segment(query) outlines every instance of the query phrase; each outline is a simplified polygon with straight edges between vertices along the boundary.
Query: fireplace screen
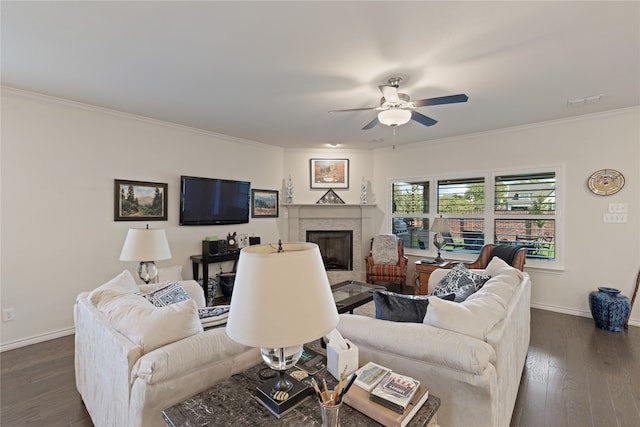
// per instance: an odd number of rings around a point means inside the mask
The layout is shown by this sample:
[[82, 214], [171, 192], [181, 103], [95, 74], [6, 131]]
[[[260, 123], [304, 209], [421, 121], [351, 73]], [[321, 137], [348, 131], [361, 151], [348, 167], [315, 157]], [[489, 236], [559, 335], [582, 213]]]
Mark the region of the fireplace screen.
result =
[[316, 231], [306, 231], [306, 238], [307, 242], [316, 243], [319, 247], [326, 270], [337, 271], [350, 271], [354, 268], [352, 267], [353, 257], [353, 231], [349, 230], [316, 230]]

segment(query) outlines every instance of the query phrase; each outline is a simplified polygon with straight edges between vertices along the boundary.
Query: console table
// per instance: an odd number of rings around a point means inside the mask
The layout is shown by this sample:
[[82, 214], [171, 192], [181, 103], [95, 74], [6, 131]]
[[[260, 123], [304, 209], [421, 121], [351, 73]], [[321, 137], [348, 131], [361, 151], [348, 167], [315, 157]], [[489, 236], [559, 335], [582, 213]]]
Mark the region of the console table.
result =
[[209, 302], [208, 288], [207, 284], [209, 277], [209, 264], [219, 263], [227, 261], [234, 261], [232, 272], [236, 271], [237, 264], [240, 252], [239, 249], [225, 253], [204, 257], [201, 255], [194, 255], [190, 257], [192, 262], [193, 276], [194, 280], [198, 281], [199, 277], [199, 265], [202, 264], [203, 276], [203, 288], [205, 296], [205, 300]]
[[428, 294], [428, 283], [431, 273], [438, 268], [448, 269], [453, 267], [453, 261], [446, 261], [439, 263], [435, 262], [435, 260], [427, 258], [415, 262], [415, 271], [412, 283], [417, 292], [418, 295], [424, 295]]

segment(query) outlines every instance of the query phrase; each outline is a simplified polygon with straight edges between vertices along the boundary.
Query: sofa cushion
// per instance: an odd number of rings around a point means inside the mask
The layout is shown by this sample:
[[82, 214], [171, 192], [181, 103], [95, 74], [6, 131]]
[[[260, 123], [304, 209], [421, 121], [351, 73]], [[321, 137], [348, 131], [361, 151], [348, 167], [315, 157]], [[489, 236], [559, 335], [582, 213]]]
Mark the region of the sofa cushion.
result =
[[469, 285], [474, 285], [478, 289], [491, 277], [485, 274], [481, 274], [471, 271], [463, 264], [459, 263], [446, 274], [433, 292], [433, 295], [439, 296], [451, 293], [464, 286]]
[[494, 277], [500, 275], [502, 276], [502, 280], [508, 283], [512, 286], [515, 286], [522, 282], [524, 276], [523, 272], [509, 265], [504, 261], [497, 257], [493, 257], [485, 269], [485, 274]]
[[105, 290], [97, 304], [97, 308], [104, 313], [114, 328], [127, 337], [136, 344], [141, 346], [143, 353], [148, 353], [154, 349], [204, 331], [198, 316], [196, 303], [190, 299], [164, 307], [156, 307], [148, 302], [144, 297], [131, 293], [126, 293], [110, 290]]
[[429, 308], [426, 313], [423, 323], [436, 327], [460, 333], [484, 340], [487, 333], [506, 315], [506, 311], [498, 296], [490, 293], [485, 293], [480, 297], [471, 298], [479, 294], [477, 293], [463, 302], [457, 303], [443, 300], [434, 296], [429, 297]]
[[104, 291], [110, 290], [122, 293], [136, 293], [139, 289], [134, 278], [128, 270], [125, 270], [115, 277], [92, 291], [89, 296], [90, 301], [95, 305], [100, 298]]
[[166, 306], [190, 299], [190, 297], [183, 287], [178, 282], [172, 282], [163, 285], [158, 289], [151, 292], [142, 294], [143, 297], [157, 307], [162, 307]]

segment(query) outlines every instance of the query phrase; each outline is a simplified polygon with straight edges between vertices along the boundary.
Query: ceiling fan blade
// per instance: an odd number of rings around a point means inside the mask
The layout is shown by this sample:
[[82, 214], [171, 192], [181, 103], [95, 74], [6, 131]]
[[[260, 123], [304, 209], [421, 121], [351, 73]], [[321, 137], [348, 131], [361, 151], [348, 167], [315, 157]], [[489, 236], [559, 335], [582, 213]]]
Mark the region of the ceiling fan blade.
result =
[[468, 100], [468, 96], [464, 94], [455, 95], [440, 97], [425, 99], [413, 101], [414, 107], [419, 107], [433, 105], [439, 105], [444, 104], [465, 102]]
[[397, 88], [396, 86], [386, 85], [380, 85], [379, 88], [383, 95], [383, 96], [387, 102], [397, 102], [400, 100], [398, 94]]
[[363, 130], [367, 130], [372, 128], [378, 124], [379, 124], [379, 122], [377, 116], [374, 119], [362, 128]]
[[338, 110], [330, 110], [329, 113], [342, 112], [362, 111], [371, 110], [375, 110], [379, 108], [380, 107], [365, 107], [363, 108], [346, 109]]
[[438, 121], [432, 118], [415, 111], [412, 111], [412, 114], [411, 119], [420, 123], [423, 125], [427, 126], [431, 126], [436, 124], [437, 122]]

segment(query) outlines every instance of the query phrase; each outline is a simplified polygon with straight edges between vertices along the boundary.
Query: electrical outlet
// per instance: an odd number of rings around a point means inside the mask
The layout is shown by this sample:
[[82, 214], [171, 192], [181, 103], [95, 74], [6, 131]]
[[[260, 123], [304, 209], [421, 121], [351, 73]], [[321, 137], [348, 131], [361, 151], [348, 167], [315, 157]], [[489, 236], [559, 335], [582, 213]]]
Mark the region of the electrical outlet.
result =
[[15, 309], [13, 308], [7, 308], [2, 310], [2, 315], [4, 323], [5, 322], [14, 321], [15, 319]]

